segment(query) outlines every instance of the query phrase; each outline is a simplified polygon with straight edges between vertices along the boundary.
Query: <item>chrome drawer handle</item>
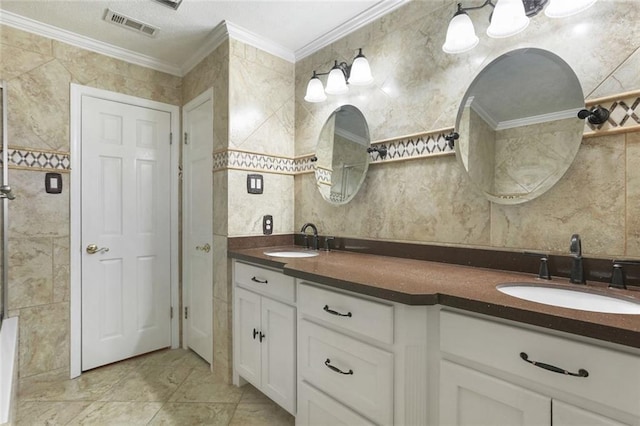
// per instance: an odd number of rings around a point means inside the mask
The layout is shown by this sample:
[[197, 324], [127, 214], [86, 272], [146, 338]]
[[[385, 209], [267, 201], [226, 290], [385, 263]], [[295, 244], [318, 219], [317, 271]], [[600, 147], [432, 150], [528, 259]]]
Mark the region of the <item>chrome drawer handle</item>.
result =
[[334, 366], [330, 364], [330, 360], [331, 359], [327, 358], [324, 364], [330, 369], [335, 372], [340, 374], [347, 375], [353, 375], [354, 373], [352, 369], [348, 369], [350, 370], [347, 372], [345, 372]]
[[566, 375], [577, 377], [588, 377], [589, 375], [588, 371], [584, 369], [579, 369], [578, 373], [574, 373], [549, 364], [529, 360], [528, 356], [525, 352], [521, 352], [520, 357], [525, 361], [533, 365], [547, 370], [553, 372]]
[[268, 284], [268, 280], [264, 279], [260, 279], [254, 276], [254, 277], [251, 278], [252, 281], [258, 283], [264, 284]]
[[325, 305], [323, 309], [324, 311], [333, 315], [345, 317], [352, 317], [352, 313], [351, 312], [345, 313], [347, 314], [340, 313], [336, 311], [329, 308], [328, 305]]

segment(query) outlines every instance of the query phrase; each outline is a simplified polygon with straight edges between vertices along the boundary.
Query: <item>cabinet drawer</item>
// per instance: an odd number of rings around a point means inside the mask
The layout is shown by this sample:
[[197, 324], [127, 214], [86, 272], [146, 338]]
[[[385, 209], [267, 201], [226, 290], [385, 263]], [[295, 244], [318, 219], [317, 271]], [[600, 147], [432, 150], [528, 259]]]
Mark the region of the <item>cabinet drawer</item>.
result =
[[380, 341], [389, 344], [393, 344], [393, 306], [343, 294], [306, 284], [298, 284], [298, 293], [299, 309], [303, 315], [314, 317], [342, 328]]
[[[467, 359], [476, 365], [481, 364], [511, 374], [566, 392], [598, 402], [635, 415], [640, 415], [640, 357], [587, 343], [570, 340], [561, 337], [446, 311], [442, 311], [440, 321], [440, 347], [445, 359], [447, 353]], [[582, 369], [589, 373], [587, 377], [576, 377], [565, 374], [560, 374], [539, 367], [541, 363], [554, 366], [572, 373], [577, 373]], [[529, 360], [539, 363], [537, 366], [522, 359], [521, 353], [525, 353]]]
[[294, 277], [285, 276], [282, 272], [274, 270], [243, 263], [236, 261], [234, 271], [234, 279], [237, 284], [253, 291], [278, 298], [284, 301], [295, 302], [295, 292]]
[[374, 426], [376, 425], [338, 402], [304, 382], [302, 382], [299, 388], [298, 395], [298, 412], [296, 418], [296, 426]]
[[391, 425], [393, 416], [393, 355], [371, 346], [303, 319], [299, 323], [299, 358], [298, 373], [300, 377], [341, 403], [377, 422]]

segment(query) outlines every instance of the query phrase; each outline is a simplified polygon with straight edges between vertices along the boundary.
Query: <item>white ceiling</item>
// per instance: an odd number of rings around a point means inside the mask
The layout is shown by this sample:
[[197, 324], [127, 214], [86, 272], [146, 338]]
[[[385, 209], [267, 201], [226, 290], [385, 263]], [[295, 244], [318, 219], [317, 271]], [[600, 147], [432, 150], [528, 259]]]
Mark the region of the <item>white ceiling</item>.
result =
[[[125, 57], [139, 55], [151, 66], [180, 76], [206, 54], [206, 47], [212, 45], [212, 39], [219, 38], [223, 22], [227, 23], [225, 30], [235, 37], [293, 62], [396, 8], [409, 0], [183, 0], [177, 11], [152, 0], [0, 0], [0, 22], [20, 28], [34, 31], [78, 45], [87, 40], [92, 50], [103, 50], [115, 57], [120, 49]], [[103, 21], [107, 8], [161, 29], [154, 38]]]

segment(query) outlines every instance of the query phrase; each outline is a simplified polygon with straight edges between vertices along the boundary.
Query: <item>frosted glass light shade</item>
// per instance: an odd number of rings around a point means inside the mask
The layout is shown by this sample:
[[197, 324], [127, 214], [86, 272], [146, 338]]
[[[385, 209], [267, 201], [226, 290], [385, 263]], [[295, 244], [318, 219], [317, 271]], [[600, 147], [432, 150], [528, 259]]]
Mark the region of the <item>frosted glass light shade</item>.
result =
[[443, 52], [451, 54], [462, 53], [472, 49], [478, 44], [479, 40], [475, 33], [475, 29], [471, 20], [467, 14], [463, 12], [461, 13], [457, 13], [451, 20], [448, 27], [445, 42], [442, 47]]
[[494, 38], [503, 38], [515, 35], [526, 29], [529, 24], [530, 19], [526, 15], [524, 5], [522, 0], [498, 0], [494, 9], [490, 25], [487, 30], [487, 36]]
[[322, 82], [319, 78], [314, 76], [309, 82], [307, 87], [306, 94], [304, 98], [305, 101], [314, 103], [321, 102], [325, 101], [327, 99]]
[[337, 95], [347, 93], [348, 91], [344, 74], [340, 68], [338, 68], [336, 64], [329, 74], [327, 80], [327, 84], [325, 90], [326, 94]]
[[551, 0], [545, 11], [545, 15], [552, 18], [561, 18], [571, 16], [581, 12], [592, 6], [597, 0]]
[[354, 60], [352, 65], [348, 82], [353, 85], [358, 86], [364, 86], [372, 83], [374, 79], [371, 72], [370, 66], [367, 60], [363, 55], [359, 54]]

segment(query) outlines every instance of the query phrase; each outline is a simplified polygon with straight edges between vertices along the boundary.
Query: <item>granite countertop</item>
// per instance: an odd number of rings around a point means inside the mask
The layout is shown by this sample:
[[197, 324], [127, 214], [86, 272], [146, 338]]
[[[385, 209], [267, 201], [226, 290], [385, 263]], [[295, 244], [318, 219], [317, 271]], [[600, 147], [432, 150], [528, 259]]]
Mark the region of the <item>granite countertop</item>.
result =
[[[279, 249], [294, 249], [294, 246], [229, 250], [230, 257], [280, 269], [287, 275], [354, 292], [409, 305], [434, 305], [438, 304], [588, 337], [636, 348], [640, 348], [640, 315], [598, 313], [558, 307], [527, 301], [501, 293], [495, 286], [499, 284], [513, 282], [536, 282], [576, 288], [577, 284], [570, 284], [567, 279], [540, 280], [534, 275], [442, 263], [373, 255], [342, 251], [320, 252], [318, 256], [307, 258], [278, 258], [265, 255], [264, 251]], [[640, 291], [607, 289], [606, 284], [589, 282], [580, 289], [606, 290], [611, 294], [635, 298], [640, 304]]]

